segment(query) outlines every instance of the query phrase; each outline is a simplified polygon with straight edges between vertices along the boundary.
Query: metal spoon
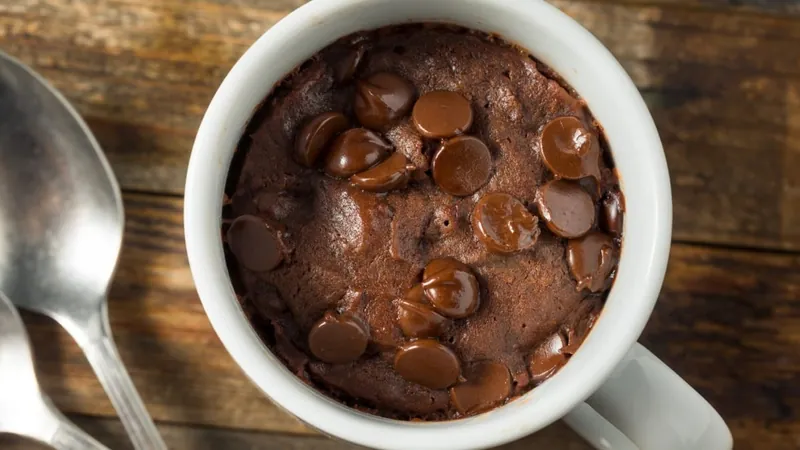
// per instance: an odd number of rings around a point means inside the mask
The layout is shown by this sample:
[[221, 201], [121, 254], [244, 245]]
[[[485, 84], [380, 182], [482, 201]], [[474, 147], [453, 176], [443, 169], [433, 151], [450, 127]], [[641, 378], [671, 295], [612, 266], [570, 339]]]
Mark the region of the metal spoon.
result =
[[135, 447], [141, 450], [157, 450], [166, 448], [121, 361], [111, 336], [107, 311], [107, 290], [115, 269], [122, 242], [124, 220], [120, 189], [98, 144], [82, 119], [61, 95], [38, 75], [15, 60], [0, 53], [0, 289], [18, 306], [51, 316], [69, 332], [83, 350], [116, 409]]
[[61, 450], [108, 450], [106, 447], [78, 428], [58, 411], [40, 390], [35, 372], [28, 338], [22, 321], [12, 303], [0, 291], [0, 380], [4, 380], [0, 384], [0, 433], [6, 432], [31, 438]]

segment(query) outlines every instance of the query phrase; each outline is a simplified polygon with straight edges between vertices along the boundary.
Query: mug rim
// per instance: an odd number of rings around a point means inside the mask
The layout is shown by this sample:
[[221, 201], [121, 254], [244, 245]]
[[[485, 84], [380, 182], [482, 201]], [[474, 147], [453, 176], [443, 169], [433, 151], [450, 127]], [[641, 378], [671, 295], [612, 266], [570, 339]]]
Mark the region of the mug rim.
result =
[[[235, 64], [214, 96], [202, 121], [192, 151], [186, 180], [184, 214], [186, 246], [191, 270], [201, 301], [212, 326], [226, 349], [254, 384], [275, 403], [307, 424], [324, 432], [358, 444], [382, 448], [479, 448], [503, 444], [539, 430], [563, 416], [597, 389], [636, 341], [651, 313], [663, 280], [671, 236], [671, 197], [665, 157], [655, 126], [640, 94], [618, 62], [600, 42], [579, 24], [554, 7], [542, 1], [510, 0], [499, 2], [491, 0], [426, 0], [444, 4], [508, 10], [544, 22], [595, 55], [602, 71], [618, 81], [619, 103], [633, 113], [629, 120], [638, 126], [637, 140], [645, 144], [642, 169], [651, 172], [653, 204], [642, 214], [651, 214], [646, 230], [635, 230], [651, 237], [650, 243], [637, 237], [637, 252], [643, 255], [636, 265], [624, 256], [628, 250], [628, 211], [625, 217], [625, 237], [617, 280], [595, 328], [581, 347], [600, 347], [596, 331], [600, 328], [619, 327], [609, 335], [603, 357], [580, 352], [551, 379], [508, 404], [476, 416], [452, 421], [418, 423], [393, 420], [352, 410], [307, 386], [287, 369], [267, 348], [245, 317], [232, 289], [226, 267], [219, 231], [223, 190], [234, 147], [222, 148], [221, 143], [234, 132], [240, 137], [252, 113], [244, 122], [232, 120], [227, 113], [239, 102], [253, 101], [250, 86], [257, 78], [257, 63], [283, 50], [290, 41], [331, 15], [346, 9], [386, 6], [390, 0], [315, 0], [300, 7], [265, 32]], [[623, 316], [622, 312], [608, 313], [610, 301], [624, 272], [629, 279], [638, 278], [634, 291], [642, 300], [628, 304], [626, 327], [620, 327], [605, 320], [608, 315]], [[570, 74], [556, 70], [571, 86]], [[590, 369], [589, 376], [578, 374], [579, 365], [582, 370]], [[501, 414], [514, 404], [514, 414]], [[623, 194], [628, 187], [623, 173]], [[569, 377], [584, 381], [567, 383]], [[546, 400], [549, 408], [538, 407]], [[476, 30], [475, 25], [462, 25]], [[448, 20], [431, 20], [452, 23]]]

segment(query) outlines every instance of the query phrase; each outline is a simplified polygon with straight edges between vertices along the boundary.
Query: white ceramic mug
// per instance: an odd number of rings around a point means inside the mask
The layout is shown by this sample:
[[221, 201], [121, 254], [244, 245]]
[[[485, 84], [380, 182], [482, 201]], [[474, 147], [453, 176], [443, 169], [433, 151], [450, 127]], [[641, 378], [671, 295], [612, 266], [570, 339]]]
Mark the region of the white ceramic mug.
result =
[[[299, 8], [266, 32], [237, 62], [216, 93], [201, 124], [191, 156], [185, 192], [185, 228], [188, 256], [197, 289], [214, 329], [234, 359], [267, 396], [301, 420], [326, 433], [365, 446], [384, 449], [468, 449], [487, 448], [518, 439], [561, 418], [597, 448], [613, 449], [676, 450], [686, 449], [713, 450], [732, 448], [732, 436], [717, 412], [687, 384], [636, 341], [645, 326], [661, 288], [667, 262], [671, 235], [671, 195], [665, 156], [654, 123], [636, 87], [609, 51], [591, 34], [567, 16], [541, 0], [315, 0]], [[301, 382], [264, 346], [239, 307], [226, 269], [220, 235], [223, 188], [234, 149], [252, 115], [277, 82], [299, 64], [336, 39], [354, 32], [394, 24], [426, 21], [452, 23], [497, 34], [521, 46], [559, 73], [584, 99], [605, 130], [619, 172], [627, 206], [622, 252], [617, 278], [599, 320], [575, 356], [555, 376], [518, 399], [484, 414], [461, 420], [433, 423], [394, 421], [352, 410], [330, 399]]]

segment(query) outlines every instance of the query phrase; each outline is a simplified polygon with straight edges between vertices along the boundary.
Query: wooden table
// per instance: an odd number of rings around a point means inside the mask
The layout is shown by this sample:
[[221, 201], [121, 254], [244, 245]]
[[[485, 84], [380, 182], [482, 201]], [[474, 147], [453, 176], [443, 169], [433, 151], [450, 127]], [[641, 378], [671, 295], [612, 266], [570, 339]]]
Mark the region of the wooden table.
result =
[[[674, 191], [674, 243], [665, 287], [642, 341], [717, 407], [732, 429], [738, 449], [800, 449], [800, 0], [554, 0], [556, 5], [594, 32], [620, 60], [636, 82], [652, 110], [665, 145]], [[215, 89], [237, 58], [265, 30], [303, 1], [299, 0], [0, 0], [0, 48], [25, 61], [53, 82], [79, 108], [104, 148], [126, 193], [127, 232], [120, 266], [111, 292], [110, 312], [120, 353], [171, 449], [352, 449], [350, 445], [322, 438], [268, 402], [235, 365], [213, 332], [194, 290], [184, 251], [181, 198], [187, 161], [196, 128]], [[51, 321], [27, 314], [42, 383], [57, 405], [102, 441], [114, 448], [130, 448], [109, 401], [73, 341]], [[587, 445], [561, 423], [503, 449], [587, 449]], [[39, 448], [16, 438], [0, 437], [0, 449]]]

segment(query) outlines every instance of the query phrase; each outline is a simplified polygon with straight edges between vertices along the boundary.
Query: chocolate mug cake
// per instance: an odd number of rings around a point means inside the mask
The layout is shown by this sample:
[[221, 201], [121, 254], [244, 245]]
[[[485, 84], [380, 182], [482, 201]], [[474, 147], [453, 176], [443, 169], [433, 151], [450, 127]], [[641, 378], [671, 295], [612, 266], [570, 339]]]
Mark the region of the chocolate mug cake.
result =
[[549, 70], [526, 53], [494, 36], [451, 26], [426, 24], [394, 26], [344, 37], [319, 52], [280, 82], [255, 114], [235, 154], [226, 189], [222, 234], [232, 281], [246, 313], [264, 341], [294, 374], [320, 391], [354, 408], [397, 419], [447, 420], [471, 415], [492, 409], [537, 386], [558, 371], [578, 349], [597, 318], [614, 277], [621, 242], [624, 201], [601, 130], [582, 101]]

